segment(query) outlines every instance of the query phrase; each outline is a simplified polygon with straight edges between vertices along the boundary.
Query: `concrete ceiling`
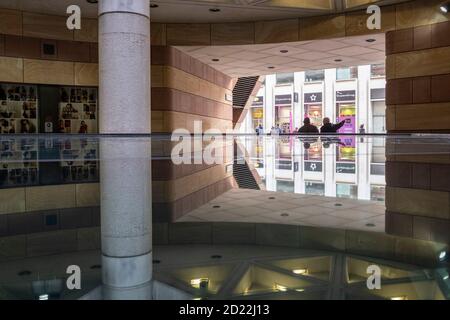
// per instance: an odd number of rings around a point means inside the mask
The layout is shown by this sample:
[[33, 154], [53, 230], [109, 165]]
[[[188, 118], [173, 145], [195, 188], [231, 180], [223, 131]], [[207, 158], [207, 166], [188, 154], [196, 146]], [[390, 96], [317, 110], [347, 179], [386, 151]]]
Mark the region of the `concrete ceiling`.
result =
[[[250, 21], [282, 19], [327, 14], [359, 9], [371, 3], [382, 5], [404, 2], [409, 0], [289, 0], [152, 0], [151, 4], [158, 4], [157, 8], [152, 9], [152, 21], [156, 22], [179, 23], [200, 23]], [[59, 15], [66, 15], [66, 9], [69, 5], [76, 4], [81, 7], [83, 16], [92, 18], [97, 16], [97, 4], [91, 4], [84, 0], [0, 0], [0, 8], [4, 8]], [[218, 8], [222, 11], [214, 13], [209, 11], [210, 8]]]
[[[339, 38], [324, 40], [319, 40], [273, 44], [226, 46], [215, 46], [177, 47], [178, 49], [228, 75], [234, 77], [250, 76], [302, 71], [362, 65], [384, 63], [385, 59], [385, 34], [377, 34], [376, 35]], [[367, 42], [372, 38], [375, 42]], [[220, 59], [214, 62], [213, 59]]]

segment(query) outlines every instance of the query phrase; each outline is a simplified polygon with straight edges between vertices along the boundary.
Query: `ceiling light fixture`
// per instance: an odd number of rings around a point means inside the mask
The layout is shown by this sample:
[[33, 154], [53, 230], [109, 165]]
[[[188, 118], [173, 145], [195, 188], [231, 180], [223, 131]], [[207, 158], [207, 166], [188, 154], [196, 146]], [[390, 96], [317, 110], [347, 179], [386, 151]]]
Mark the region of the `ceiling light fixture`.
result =
[[441, 251], [439, 254], [439, 259], [440, 261], [444, 261], [445, 260], [447, 255], [446, 251]]
[[372, 39], [366, 39], [366, 42], [371, 43], [376, 42], [376, 39], [370, 38]]
[[450, 10], [450, 3], [444, 3], [446, 4], [442, 4], [440, 7], [440, 11], [443, 13], [447, 14]]
[[214, 62], [218, 62], [221, 60], [219, 59], [215, 58], [211, 60]]
[[272, 66], [269, 66], [268, 69], [274, 69], [276, 67]]
[[344, 60], [340, 59], [336, 59], [333, 61], [338, 62], [342, 62]]
[[408, 300], [407, 296], [399, 296], [397, 297], [391, 297], [390, 300], [400, 301], [407, 300]]
[[209, 11], [215, 13], [219, 12], [222, 10], [218, 8], [210, 8]]
[[304, 275], [308, 274], [308, 269], [296, 269], [292, 271], [295, 274], [300, 275]]
[[157, 4], [150, 4], [150, 8], [157, 8], [160, 6]]
[[93, 4], [97, 4], [98, 2], [98, 0], [86, 0], [88, 3]]
[[280, 53], [287, 53], [290, 51], [283, 49], [285, 50], [280, 50]]

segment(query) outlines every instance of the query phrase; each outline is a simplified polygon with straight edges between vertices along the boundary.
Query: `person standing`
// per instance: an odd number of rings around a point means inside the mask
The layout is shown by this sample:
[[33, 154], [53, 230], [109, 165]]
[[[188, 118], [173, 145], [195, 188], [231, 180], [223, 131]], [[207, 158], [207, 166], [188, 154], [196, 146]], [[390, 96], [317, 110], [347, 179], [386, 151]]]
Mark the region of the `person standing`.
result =
[[335, 133], [342, 127], [343, 127], [346, 121], [347, 120], [344, 120], [336, 124], [332, 124], [329, 118], [327, 117], [326, 116], [323, 120], [323, 125], [320, 130], [321, 133]]
[[300, 133], [319, 133], [319, 131], [317, 127], [311, 124], [310, 118], [306, 117], [303, 122], [305, 124], [297, 131]]

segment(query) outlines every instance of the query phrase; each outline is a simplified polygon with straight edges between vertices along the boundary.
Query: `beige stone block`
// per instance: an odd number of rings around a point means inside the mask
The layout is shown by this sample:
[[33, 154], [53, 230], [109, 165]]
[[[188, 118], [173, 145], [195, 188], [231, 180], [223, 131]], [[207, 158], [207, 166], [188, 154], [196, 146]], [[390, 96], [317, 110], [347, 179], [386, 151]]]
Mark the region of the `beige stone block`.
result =
[[255, 235], [256, 243], [260, 245], [272, 246], [293, 247], [300, 247], [300, 242], [299, 227], [290, 225], [264, 224], [256, 224]]
[[151, 34], [151, 45], [166, 45], [166, 24], [158, 23], [151, 23], [151, 30], [150, 28]]
[[228, 23], [212, 24], [211, 29], [211, 33], [212, 45], [238, 45], [253, 44], [255, 41], [255, 24], [251, 22], [246, 23]]
[[300, 19], [300, 40], [302, 41], [306, 40], [321, 39], [333, 38], [338, 37], [345, 37], [345, 15], [338, 15], [334, 16], [323, 16], [306, 18]]
[[210, 45], [211, 35], [211, 28], [210, 24], [167, 24], [166, 28], [167, 36], [167, 45]]
[[22, 12], [16, 10], [0, 9], [0, 34], [21, 35], [22, 35]]
[[19, 82], [17, 83], [23, 82], [24, 78], [23, 77], [23, 59], [19, 58], [4, 57], [0, 57], [0, 81], [7, 82]]
[[18, 235], [20, 236], [4, 237], [0, 237], [0, 260], [5, 260], [17, 258], [22, 258], [26, 257], [27, 251], [27, 239], [25, 235]]
[[74, 40], [76, 41], [93, 42], [98, 42], [98, 20], [96, 19], [83, 18], [81, 22], [81, 29], [79, 30], [75, 30], [74, 33]]
[[36, 187], [30, 187], [25, 189], [26, 195], [26, 210], [30, 212], [31, 211], [45, 210], [65, 208], [71, 208], [76, 207], [76, 185], [73, 184], [69, 185], [44, 186]]
[[43, 84], [74, 85], [74, 63], [72, 62], [51, 61], [47, 60], [42, 60], [24, 59], [24, 82], [28, 83]]
[[396, 5], [396, 25], [397, 29], [402, 29], [409, 28], [426, 25], [447, 21], [450, 19], [448, 15], [446, 15], [439, 10], [439, 6], [444, 1], [440, 0], [416, 0]]
[[255, 234], [256, 228], [255, 224], [251, 223], [234, 223], [218, 222], [213, 224], [213, 243], [216, 245], [243, 245], [248, 244], [250, 245], [255, 244], [256, 239]]
[[168, 225], [169, 228], [168, 233], [168, 238], [169, 244], [212, 244], [212, 223], [173, 223]]
[[84, 184], [76, 184], [76, 207], [83, 207], [100, 206], [100, 187], [98, 183], [88, 183]]
[[27, 235], [27, 256], [38, 256], [56, 254], [77, 251], [77, 230], [62, 230], [60, 231], [47, 232], [41, 233], [31, 234]]
[[305, 226], [300, 226], [300, 247], [307, 249], [332, 250], [345, 250], [345, 243], [346, 239], [345, 230], [324, 228], [313, 227]]
[[74, 40], [74, 32], [66, 27], [67, 16], [62, 16], [39, 14], [35, 13], [23, 12], [23, 34], [24, 36], [40, 38], [47, 39], [70, 40]]
[[[416, 51], [391, 55], [389, 59], [393, 59], [388, 66], [388, 79], [397, 78], [401, 78], [418, 77], [423, 76], [445, 74], [450, 73], [450, 51], [450, 47], [441, 47], [432, 49]], [[391, 64], [394, 63], [394, 76], [392, 76]]]
[[382, 233], [372, 232], [358, 231], [346, 230], [346, 252], [354, 254], [360, 254], [366, 256], [378, 257], [383, 258], [393, 258], [395, 254], [396, 237], [390, 236]]
[[16, 188], [12, 189], [0, 189], [0, 214], [16, 213], [21, 212], [25, 212], [25, 188]]
[[98, 64], [94, 63], [75, 63], [74, 65], [75, 81], [75, 85], [84, 86], [98, 86], [99, 84], [99, 73]]
[[434, 266], [436, 262], [440, 252], [446, 248], [446, 245], [433, 242], [414, 239], [408, 238], [402, 238], [398, 237], [396, 241], [395, 252], [397, 260], [407, 263], [417, 265]]
[[387, 211], [412, 215], [415, 215], [445, 219], [450, 219], [450, 193], [446, 192], [416, 189], [386, 187], [386, 207]]
[[270, 21], [266, 21], [256, 22], [255, 27], [255, 43], [270, 43], [291, 42], [299, 40], [299, 19], [286, 19], [284, 20]]
[[101, 237], [100, 230], [99, 226], [94, 228], [87, 228], [77, 229], [77, 251], [97, 250], [101, 248]]

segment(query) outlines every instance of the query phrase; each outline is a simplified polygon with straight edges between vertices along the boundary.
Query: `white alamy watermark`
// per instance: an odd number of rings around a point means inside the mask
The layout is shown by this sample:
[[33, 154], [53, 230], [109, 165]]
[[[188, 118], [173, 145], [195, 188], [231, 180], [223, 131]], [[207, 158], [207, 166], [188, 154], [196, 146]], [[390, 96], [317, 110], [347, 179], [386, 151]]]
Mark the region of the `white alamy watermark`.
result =
[[69, 5], [71, 6], [67, 7], [66, 13], [70, 15], [67, 19], [66, 24], [67, 28], [70, 30], [80, 30], [81, 28], [81, 8], [77, 5]]
[[366, 273], [371, 275], [367, 278], [366, 284], [368, 289], [371, 290], [380, 290], [381, 288], [381, 268], [377, 265], [369, 265], [367, 269]]
[[194, 131], [193, 133], [186, 129], [182, 128], [174, 130], [171, 136], [171, 141], [178, 143], [171, 149], [171, 157], [172, 161], [175, 165], [188, 164], [205, 164], [209, 165], [218, 164], [224, 164], [229, 162], [236, 158], [237, 163], [244, 164], [244, 160], [243, 153], [240, 148], [234, 148], [236, 132], [232, 129], [227, 129], [225, 133], [218, 129], [212, 128], [203, 131], [203, 121], [194, 121]]
[[366, 13], [371, 15], [367, 20], [366, 24], [368, 29], [371, 30], [380, 30], [381, 28], [381, 8], [377, 5], [370, 5], [367, 9]]
[[70, 275], [67, 279], [66, 281], [66, 285], [67, 289], [72, 290], [80, 290], [81, 288], [81, 268], [77, 265], [71, 265], [67, 267], [66, 272], [66, 273]]

